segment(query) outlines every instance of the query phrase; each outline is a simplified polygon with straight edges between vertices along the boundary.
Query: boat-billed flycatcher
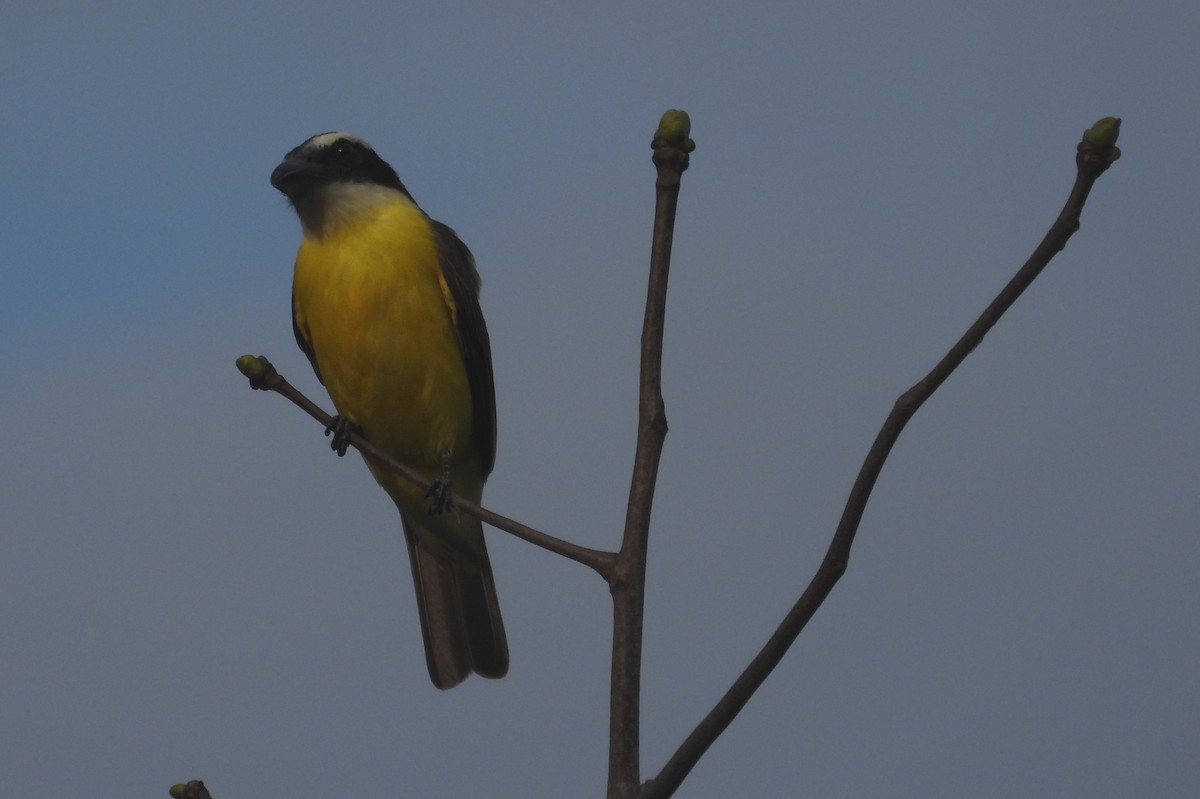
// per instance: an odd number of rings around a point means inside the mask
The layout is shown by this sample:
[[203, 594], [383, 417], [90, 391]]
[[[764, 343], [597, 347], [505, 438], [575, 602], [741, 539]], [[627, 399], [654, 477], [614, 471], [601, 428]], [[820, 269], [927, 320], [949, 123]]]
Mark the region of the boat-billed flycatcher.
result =
[[[328, 392], [342, 420], [357, 427], [372, 444], [430, 478], [450, 483], [455, 493], [478, 502], [495, 457], [496, 417], [489, 338], [478, 300], [480, 282], [471, 253], [450, 227], [431, 219], [417, 205], [392, 168], [362, 140], [337, 132], [316, 135], [289, 152], [270, 177], [273, 186], [287, 196], [299, 217], [303, 235], [295, 263], [293, 290], [293, 321], [296, 338]], [[429, 673], [435, 686], [446, 690], [473, 673], [497, 679], [508, 670], [508, 648], [480, 521], [452, 509], [438, 513], [420, 490], [369, 460], [368, 467], [399, 508], [410, 557]]]

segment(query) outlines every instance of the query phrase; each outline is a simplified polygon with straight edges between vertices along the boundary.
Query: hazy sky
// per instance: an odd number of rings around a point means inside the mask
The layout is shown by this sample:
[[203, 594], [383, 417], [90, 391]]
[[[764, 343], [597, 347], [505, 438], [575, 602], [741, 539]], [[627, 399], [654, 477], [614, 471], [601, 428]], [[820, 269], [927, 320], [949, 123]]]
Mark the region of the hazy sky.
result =
[[399, 518], [357, 457], [332, 457], [318, 427], [281, 398], [251, 392], [232, 364], [242, 352], [267, 354], [293, 382], [329, 406], [292, 338], [288, 297], [299, 224], [267, 178], [284, 152], [317, 131], [348, 129], [374, 144], [429, 213], [455, 227], [477, 256], [494, 353], [501, 442], [487, 506], [588, 546], [617, 546], [635, 434], [636, 360], [653, 202], [649, 138], [664, 108], [688, 109], [698, 146], [683, 184], [669, 302], [664, 389], [669, 426], [654, 516], [646, 616], [643, 770], [649, 779], [767, 637], [817, 567], [860, 461], [895, 397], [924, 374], [1026, 258], [1066, 199], [1079, 133], [1099, 116], [1123, 116], [1122, 159], [1099, 181], [1076, 238], [904, 432], [870, 503], [847, 574], [787, 659], [681, 788], [680, 797], [1186, 796], [1200, 791], [1200, 429], [1199, 110], [1200, 5], [1181, 2], [958, 3], [377, 3], [21, 3], [0, 23], [0, 270], [0, 453], [0, 797], [163, 797], [170, 783], [203, 777], [218, 799], [274, 796], [581, 797], [604, 795], [610, 622], [607, 588], [590, 572], [492, 530], [488, 537], [513, 656], [510, 676], [438, 693], [427, 678]]

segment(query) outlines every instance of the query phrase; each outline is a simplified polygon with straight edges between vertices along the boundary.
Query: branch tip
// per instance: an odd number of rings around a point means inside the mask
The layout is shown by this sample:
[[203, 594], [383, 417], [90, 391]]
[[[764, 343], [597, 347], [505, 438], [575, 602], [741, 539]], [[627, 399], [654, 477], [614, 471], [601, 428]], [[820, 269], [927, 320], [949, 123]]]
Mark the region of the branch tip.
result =
[[186, 783], [181, 783], [170, 786], [169, 795], [175, 799], [211, 799], [211, 796], [201, 780], [193, 780]]
[[1117, 142], [1122, 121], [1120, 117], [1103, 117], [1083, 133], [1083, 140], [1094, 147], [1101, 148], [1113, 147]]
[[268, 359], [263, 356], [254, 356], [247, 354], [237, 358], [235, 362], [237, 368], [249, 381], [251, 388], [256, 390], [269, 388], [268, 383], [278, 376], [276, 371]]
[[657, 149], [664, 147], [674, 147], [681, 150], [685, 153], [690, 153], [696, 148], [693, 140], [689, 138], [691, 127], [690, 117], [685, 111], [677, 109], [669, 109], [662, 116], [652, 141], [652, 148]]
[[1080, 158], [1087, 160], [1098, 160], [1104, 170], [1121, 157], [1121, 149], [1115, 146], [1119, 136], [1122, 119], [1110, 116], [1101, 119], [1083, 132], [1082, 139], [1077, 148]]

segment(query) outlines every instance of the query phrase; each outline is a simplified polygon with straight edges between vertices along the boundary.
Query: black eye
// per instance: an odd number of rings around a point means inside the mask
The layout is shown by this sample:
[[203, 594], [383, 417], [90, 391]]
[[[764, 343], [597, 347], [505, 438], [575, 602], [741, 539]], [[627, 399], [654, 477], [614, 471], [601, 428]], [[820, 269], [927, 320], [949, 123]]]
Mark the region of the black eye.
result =
[[359, 164], [362, 160], [362, 154], [360, 148], [354, 146], [350, 143], [345, 141], [338, 141], [332, 147], [335, 160], [339, 163], [346, 166], [353, 166]]

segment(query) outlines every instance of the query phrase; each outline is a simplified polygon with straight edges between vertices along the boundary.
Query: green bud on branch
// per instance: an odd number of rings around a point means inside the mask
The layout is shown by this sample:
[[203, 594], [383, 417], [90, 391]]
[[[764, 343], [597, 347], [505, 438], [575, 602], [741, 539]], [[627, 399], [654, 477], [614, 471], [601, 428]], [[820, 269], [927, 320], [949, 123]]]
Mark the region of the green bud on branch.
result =
[[1083, 140], [1094, 148], [1101, 150], [1113, 147], [1118, 139], [1121, 122], [1121, 118], [1111, 117], [1106, 117], [1099, 120], [1083, 133]]
[[695, 149], [695, 143], [689, 138], [691, 127], [690, 117], [684, 110], [670, 109], [663, 114], [655, 134], [653, 146], [674, 146], [688, 153]]
[[1078, 147], [1081, 156], [1097, 159], [1107, 167], [1120, 158], [1121, 150], [1114, 145], [1118, 139], [1122, 119], [1115, 117], [1106, 117], [1099, 120], [1092, 126], [1084, 131], [1082, 139]]

